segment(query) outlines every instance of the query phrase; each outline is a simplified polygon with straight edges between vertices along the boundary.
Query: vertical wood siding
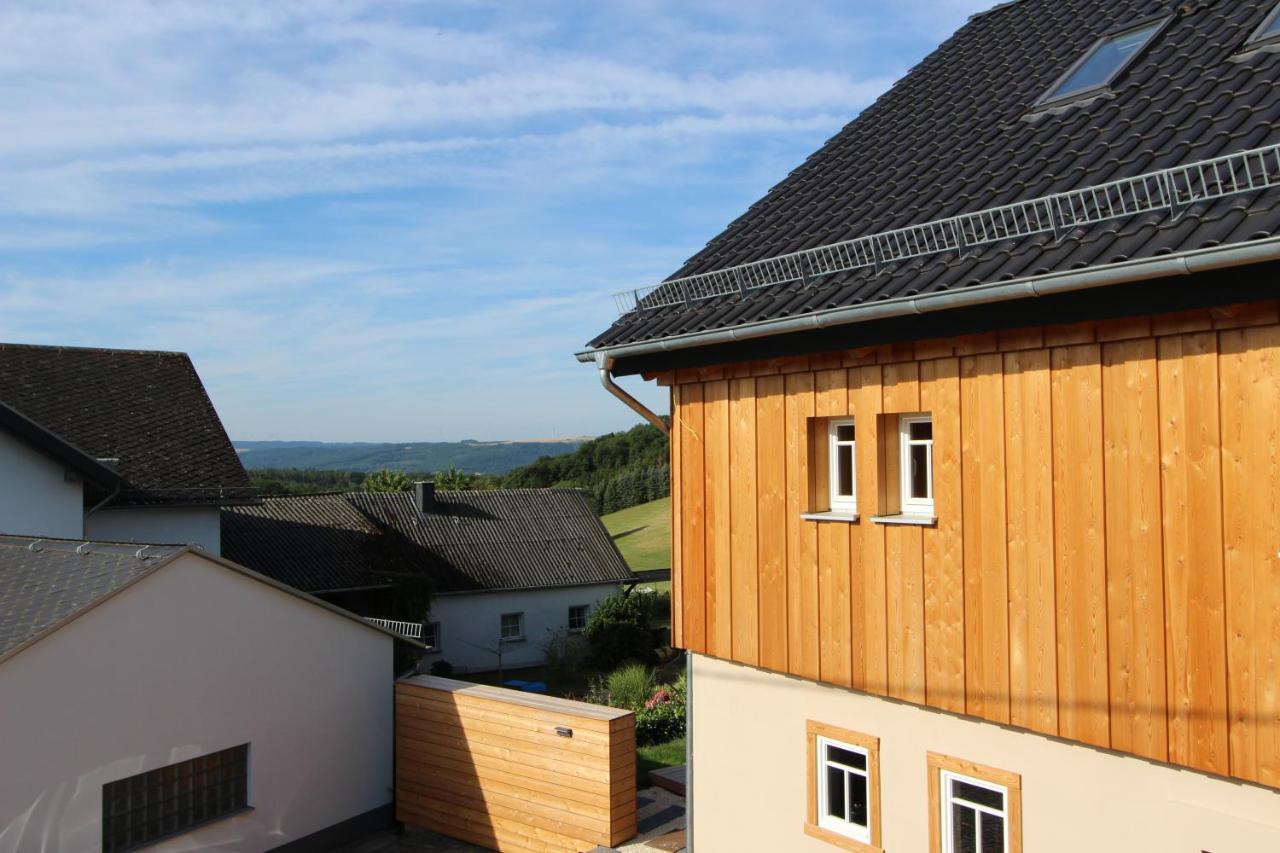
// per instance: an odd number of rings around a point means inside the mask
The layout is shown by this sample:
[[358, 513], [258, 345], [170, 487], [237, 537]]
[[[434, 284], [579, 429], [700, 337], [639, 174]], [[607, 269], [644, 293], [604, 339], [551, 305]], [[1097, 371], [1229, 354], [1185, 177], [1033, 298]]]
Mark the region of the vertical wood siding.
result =
[[[664, 377], [673, 387], [675, 637], [694, 651], [1264, 784], [1280, 785], [1280, 318], [1275, 301], [1103, 323], [1081, 323], [688, 371]], [[877, 525], [881, 452], [894, 413], [933, 413], [935, 526]], [[859, 522], [819, 522], [800, 518], [810, 508], [810, 418], [855, 417]]]

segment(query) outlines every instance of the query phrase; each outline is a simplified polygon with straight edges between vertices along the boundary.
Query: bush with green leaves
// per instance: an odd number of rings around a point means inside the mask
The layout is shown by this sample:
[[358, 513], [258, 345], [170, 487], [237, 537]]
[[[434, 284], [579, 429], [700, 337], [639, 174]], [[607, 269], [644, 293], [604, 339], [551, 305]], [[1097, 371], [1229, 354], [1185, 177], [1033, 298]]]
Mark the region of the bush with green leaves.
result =
[[687, 696], [685, 675], [681, 674], [673, 684], [657, 687], [643, 704], [636, 711], [636, 740], [638, 746], [665, 743], [686, 735], [686, 718]]
[[449, 661], [442, 659], [433, 662], [430, 667], [430, 674], [436, 676], [446, 677], [454, 674], [454, 667]]
[[618, 594], [601, 602], [592, 612], [583, 634], [590, 645], [592, 664], [601, 669], [610, 670], [626, 662], [651, 663], [654, 657], [654, 647], [649, 618], [649, 609], [639, 596]]
[[407, 474], [401, 471], [389, 469], [382, 469], [367, 476], [364, 481], [364, 491], [369, 492], [396, 492], [407, 491], [413, 487], [413, 481]]
[[553, 676], [560, 678], [570, 675], [584, 668], [590, 656], [591, 651], [588, 643], [580, 634], [568, 632], [564, 627], [554, 630], [549, 630], [541, 645], [546, 667]]

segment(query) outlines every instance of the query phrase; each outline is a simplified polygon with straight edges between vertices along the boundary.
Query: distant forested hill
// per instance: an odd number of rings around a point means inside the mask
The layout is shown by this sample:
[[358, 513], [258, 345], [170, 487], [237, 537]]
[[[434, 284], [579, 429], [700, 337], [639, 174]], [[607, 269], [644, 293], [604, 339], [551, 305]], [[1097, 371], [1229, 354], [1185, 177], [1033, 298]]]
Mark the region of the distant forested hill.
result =
[[301, 469], [372, 472], [383, 469], [407, 471], [443, 471], [452, 467], [465, 473], [501, 474], [543, 458], [572, 453], [587, 439], [572, 439], [563, 441], [497, 442], [464, 441], [460, 442], [374, 443], [341, 443], [286, 441], [243, 441], [233, 442], [246, 469]]

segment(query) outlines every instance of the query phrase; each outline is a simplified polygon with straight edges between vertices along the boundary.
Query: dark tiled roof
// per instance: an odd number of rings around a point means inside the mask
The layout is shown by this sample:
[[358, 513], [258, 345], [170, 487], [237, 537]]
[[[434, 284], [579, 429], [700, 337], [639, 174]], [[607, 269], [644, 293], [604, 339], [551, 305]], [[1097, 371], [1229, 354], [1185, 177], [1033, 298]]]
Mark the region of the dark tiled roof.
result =
[[116, 503], [224, 503], [253, 498], [250, 481], [187, 354], [178, 353], [51, 347], [0, 343], [0, 401], [95, 459], [119, 459], [113, 466], [125, 482]]
[[326, 591], [388, 585], [388, 576], [376, 573], [374, 545], [380, 531], [341, 494], [314, 495], [264, 498], [261, 505], [223, 509], [221, 526], [221, 552], [226, 557], [304, 591]]
[[514, 490], [437, 492], [433, 508], [427, 513], [418, 512], [413, 492], [266, 497], [261, 506], [229, 508], [223, 512], [222, 551], [227, 557], [303, 590], [317, 591], [364, 586], [386, 581], [385, 569], [388, 559], [430, 575], [437, 593], [546, 587], [623, 581], [633, 576], [582, 492], [569, 489], [518, 489]]
[[[1243, 50], [1249, 37], [1274, 4], [1240, 0], [1192, 1], [1110, 87], [1113, 94], [1027, 119], [1031, 106], [1098, 38], [1124, 24], [1173, 14], [1171, 0], [1020, 0], [974, 18], [685, 264], [673, 277], [705, 272], [862, 236], [1280, 142], [1280, 52]], [[594, 349], [881, 301], [1265, 237], [1280, 234], [1280, 191], [1265, 191], [1195, 206], [1178, 218], [1159, 213], [1108, 222], [1055, 239], [1041, 236], [990, 245], [962, 256], [951, 253], [821, 278], [809, 286], [780, 285], [734, 297], [628, 314], [589, 344]]]
[[46, 540], [0, 535], [0, 658], [80, 613], [124, 586], [139, 578], [182, 550], [183, 546], [148, 546], [139, 554], [140, 546]]

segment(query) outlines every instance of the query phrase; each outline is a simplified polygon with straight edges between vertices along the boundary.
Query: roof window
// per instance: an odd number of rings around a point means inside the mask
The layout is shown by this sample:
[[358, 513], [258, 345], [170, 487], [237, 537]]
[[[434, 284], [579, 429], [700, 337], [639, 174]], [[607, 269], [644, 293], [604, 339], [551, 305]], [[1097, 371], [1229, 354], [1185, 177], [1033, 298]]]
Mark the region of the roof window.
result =
[[1250, 43], [1267, 42], [1280, 38], [1280, 5], [1277, 5], [1268, 15], [1260, 26], [1249, 39]]
[[1127, 67], [1162, 26], [1164, 22], [1157, 22], [1102, 37], [1063, 75], [1040, 101], [1039, 106], [1076, 98], [1105, 88]]

